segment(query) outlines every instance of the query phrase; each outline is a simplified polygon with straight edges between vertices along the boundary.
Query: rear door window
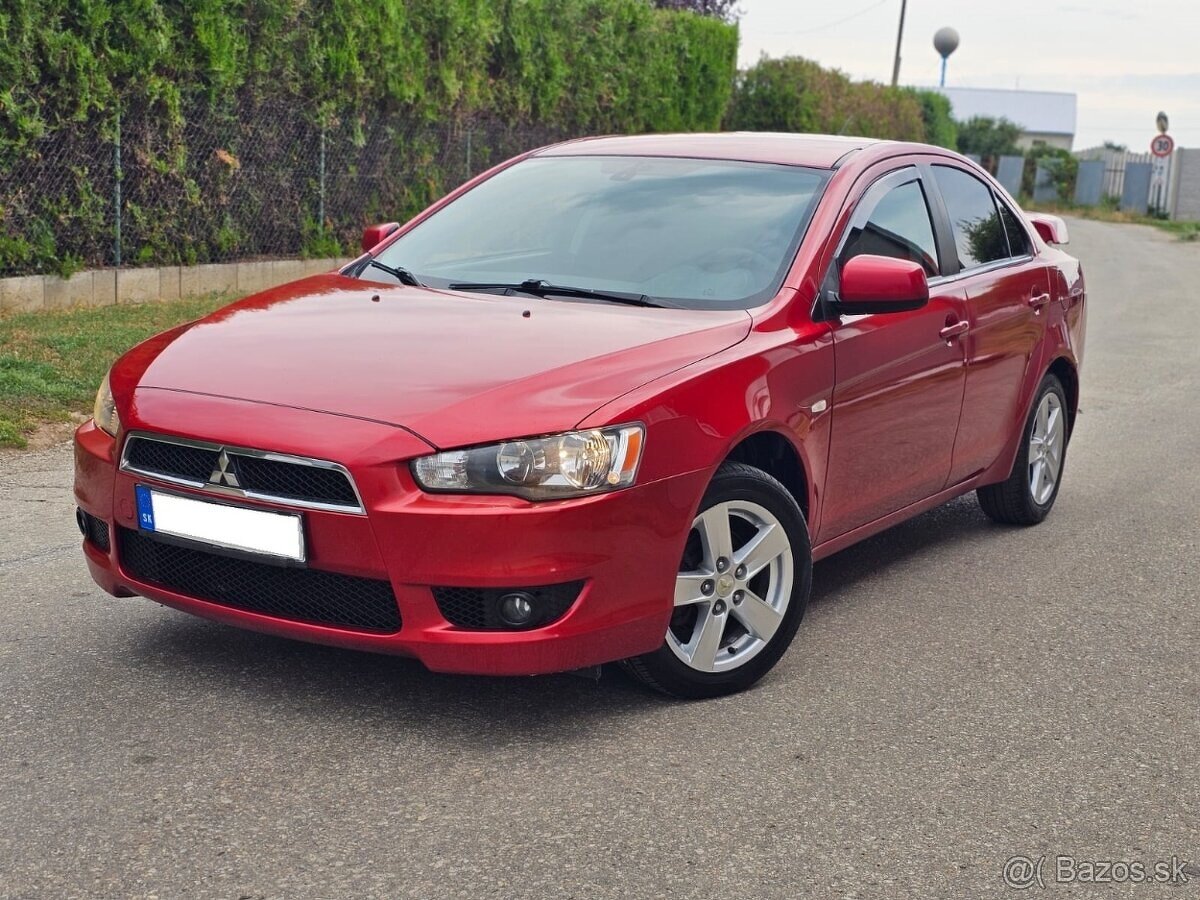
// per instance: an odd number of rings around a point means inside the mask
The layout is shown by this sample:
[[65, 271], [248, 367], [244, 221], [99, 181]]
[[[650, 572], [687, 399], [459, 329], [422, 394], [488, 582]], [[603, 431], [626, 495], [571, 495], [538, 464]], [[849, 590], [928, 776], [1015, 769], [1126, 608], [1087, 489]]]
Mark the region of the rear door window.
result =
[[1021, 224], [1016, 215], [1002, 200], [997, 200], [1001, 217], [1008, 240], [1010, 255], [1014, 257], [1023, 257], [1031, 254], [1031, 248], [1027, 232]]
[[934, 165], [932, 171], [948, 212], [961, 269], [967, 270], [1008, 258], [1010, 254], [1008, 238], [991, 189], [976, 177], [956, 168]]

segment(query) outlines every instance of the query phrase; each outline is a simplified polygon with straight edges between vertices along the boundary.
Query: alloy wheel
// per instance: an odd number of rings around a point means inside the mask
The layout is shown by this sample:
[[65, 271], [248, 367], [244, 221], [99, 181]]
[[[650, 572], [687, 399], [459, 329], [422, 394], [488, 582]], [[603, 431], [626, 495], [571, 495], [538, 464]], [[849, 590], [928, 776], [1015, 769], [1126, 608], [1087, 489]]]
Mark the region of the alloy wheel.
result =
[[1065, 438], [1064, 416], [1060, 398], [1053, 392], [1047, 392], [1042, 398], [1033, 421], [1029, 440], [1028, 469], [1028, 482], [1031, 495], [1035, 503], [1043, 506], [1052, 497], [1061, 471]]
[[782, 523], [765, 507], [749, 501], [736, 500], [716, 504], [701, 512], [694, 520], [675, 588], [675, 608], [665, 642], [686, 666], [699, 672], [716, 673], [738, 668], [758, 654], [773, 637], [785, 616], [792, 593], [794, 564], [790, 541]]

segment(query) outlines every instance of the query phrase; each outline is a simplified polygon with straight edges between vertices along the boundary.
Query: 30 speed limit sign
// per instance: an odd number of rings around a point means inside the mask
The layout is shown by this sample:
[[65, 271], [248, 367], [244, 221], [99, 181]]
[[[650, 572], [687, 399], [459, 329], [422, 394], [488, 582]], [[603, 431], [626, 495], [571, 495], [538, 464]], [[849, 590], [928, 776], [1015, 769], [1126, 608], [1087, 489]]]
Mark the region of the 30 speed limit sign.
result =
[[1151, 152], [1158, 157], [1168, 157], [1173, 153], [1174, 147], [1174, 143], [1173, 138], [1166, 134], [1160, 134], [1153, 139], [1150, 146]]

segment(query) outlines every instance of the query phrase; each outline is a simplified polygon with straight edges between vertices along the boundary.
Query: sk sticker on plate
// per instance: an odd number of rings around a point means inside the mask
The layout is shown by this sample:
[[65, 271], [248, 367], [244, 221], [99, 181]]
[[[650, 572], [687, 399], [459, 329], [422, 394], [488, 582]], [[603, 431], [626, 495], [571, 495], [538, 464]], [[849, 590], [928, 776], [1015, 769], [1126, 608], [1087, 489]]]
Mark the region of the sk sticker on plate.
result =
[[151, 491], [147, 486], [137, 485], [135, 489], [138, 513], [139, 527], [144, 530], [155, 531], [155, 526]]

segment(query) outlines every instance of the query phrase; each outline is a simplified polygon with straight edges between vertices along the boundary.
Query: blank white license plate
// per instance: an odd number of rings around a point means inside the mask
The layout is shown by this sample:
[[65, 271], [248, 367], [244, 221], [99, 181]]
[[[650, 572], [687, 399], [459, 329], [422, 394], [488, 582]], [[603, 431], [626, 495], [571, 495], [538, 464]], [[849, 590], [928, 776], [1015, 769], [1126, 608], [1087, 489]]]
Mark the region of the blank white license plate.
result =
[[157, 491], [143, 485], [136, 485], [136, 495], [140, 530], [166, 535], [223, 548], [297, 561], [305, 560], [303, 528], [300, 516], [214, 503]]

